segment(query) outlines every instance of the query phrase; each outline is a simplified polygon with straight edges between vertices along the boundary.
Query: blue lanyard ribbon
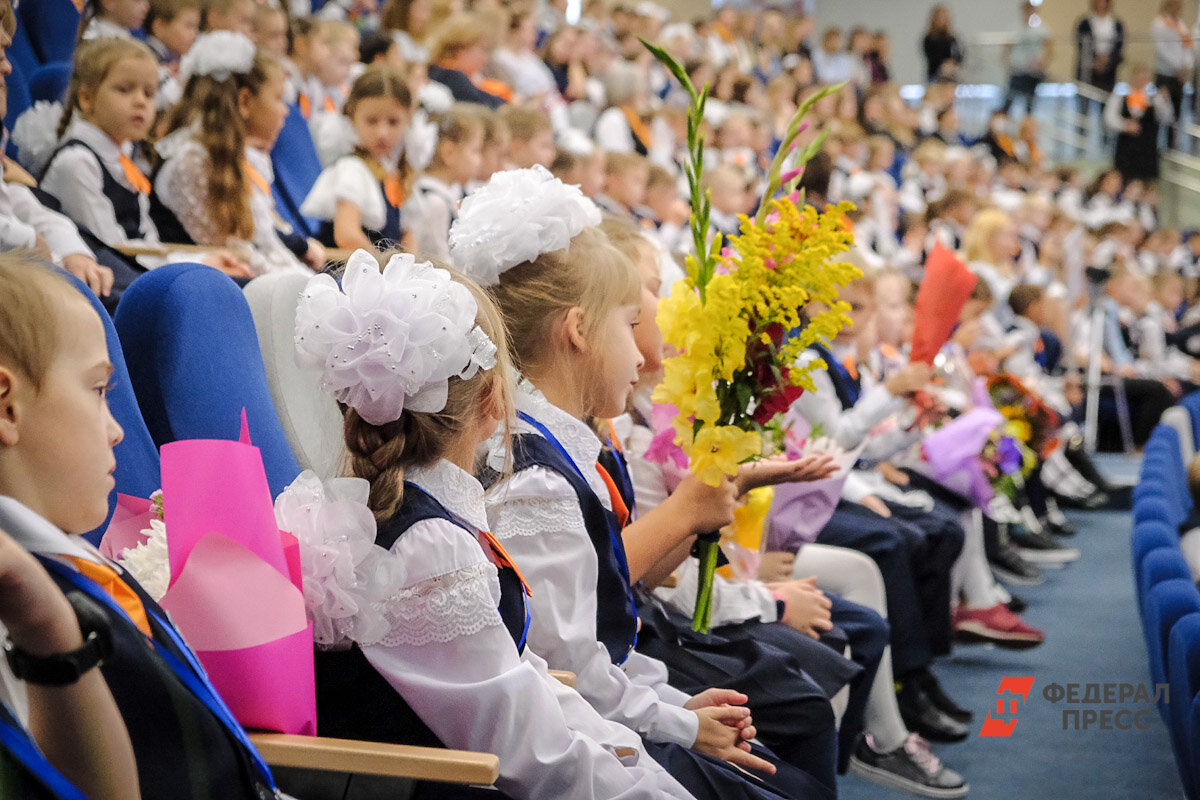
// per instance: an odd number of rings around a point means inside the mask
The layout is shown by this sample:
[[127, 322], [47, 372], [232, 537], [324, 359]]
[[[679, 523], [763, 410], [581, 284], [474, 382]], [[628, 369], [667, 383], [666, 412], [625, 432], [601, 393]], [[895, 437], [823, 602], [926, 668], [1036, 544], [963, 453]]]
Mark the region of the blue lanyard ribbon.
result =
[[49, 762], [25, 730], [19, 726], [16, 720], [5, 706], [0, 703], [0, 745], [31, 773], [36, 779], [56, 797], [62, 800], [87, 800], [86, 795], [76, 787]]
[[[561, 455], [583, 481], [584, 485], [589, 485], [585, 476], [579, 466], [566, 450], [559, 440], [551, 433], [547, 427], [526, 412], [518, 411], [518, 418], [535, 428]], [[629, 573], [625, 551], [617, 525], [614, 525], [615, 515], [610, 515], [608, 527], [611, 545], [619, 566], [623, 570], [626, 583], [628, 583]], [[629, 596], [629, 603], [633, 605], [631, 590]], [[633, 639], [635, 645], [637, 640], [636, 630]], [[636, 605], [633, 613], [636, 618]]]
[[[243, 729], [211, 683], [198, 659], [171, 623], [156, 610], [146, 605], [147, 616], [152, 617], [178, 651], [183, 654], [186, 664], [154, 637], [149, 638], [156, 651], [191, 692], [220, 720], [231, 735], [240, 743], [267, 785], [273, 789], [275, 785], [270, 769], [251, 742]], [[78, 588], [133, 624], [126, 611], [111, 596], [92, 580], [54, 559], [38, 557], [45, 567], [70, 581]]]

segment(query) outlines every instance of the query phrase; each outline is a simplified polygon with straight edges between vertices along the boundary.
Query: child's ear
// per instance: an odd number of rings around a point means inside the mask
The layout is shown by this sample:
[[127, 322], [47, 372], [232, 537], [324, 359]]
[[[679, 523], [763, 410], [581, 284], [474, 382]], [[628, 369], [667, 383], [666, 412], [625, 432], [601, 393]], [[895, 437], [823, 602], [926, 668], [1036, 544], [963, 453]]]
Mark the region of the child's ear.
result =
[[238, 90], [237, 101], [239, 113], [242, 118], [245, 119], [249, 116], [249, 106], [255, 96], [249, 88], [242, 88]]
[[14, 446], [19, 441], [18, 426], [20, 414], [16, 398], [17, 381], [12, 371], [8, 368], [0, 366], [0, 445], [7, 447]]
[[76, 96], [76, 102], [80, 110], [85, 115], [90, 115], [94, 107], [95, 94], [92, 87], [80, 86]]
[[588, 348], [586, 338], [584, 334], [584, 310], [577, 305], [568, 309], [563, 318], [562, 325], [563, 334], [566, 344], [573, 349], [580, 352], [586, 352]]
[[503, 421], [508, 415], [508, 401], [506, 387], [503, 380], [498, 372], [493, 371], [488, 386], [481, 399], [481, 410], [487, 418], [496, 422]]

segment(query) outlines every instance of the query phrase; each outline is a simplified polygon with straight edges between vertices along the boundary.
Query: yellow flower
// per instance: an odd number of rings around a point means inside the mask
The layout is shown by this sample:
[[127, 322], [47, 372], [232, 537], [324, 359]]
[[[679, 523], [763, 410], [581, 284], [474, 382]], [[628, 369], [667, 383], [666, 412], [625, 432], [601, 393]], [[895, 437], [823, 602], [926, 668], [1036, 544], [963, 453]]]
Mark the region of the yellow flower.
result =
[[705, 426], [700, 430], [689, 448], [685, 448], [691, 460], [691, 471], [701, 481], [712, 486], [719, 485], [724, 475], [735, 476], [741, 463], [762, 452], [762, 436], [756, 432], [743, 430], [734, 426]]
[[1022, 443], [1028, 443], [1032, 436], [1032, 431], [1030, 423], [1021, 419], [1010, 419], [1005, 425], [1003, 429], [1006, 434], [1015, 438]]

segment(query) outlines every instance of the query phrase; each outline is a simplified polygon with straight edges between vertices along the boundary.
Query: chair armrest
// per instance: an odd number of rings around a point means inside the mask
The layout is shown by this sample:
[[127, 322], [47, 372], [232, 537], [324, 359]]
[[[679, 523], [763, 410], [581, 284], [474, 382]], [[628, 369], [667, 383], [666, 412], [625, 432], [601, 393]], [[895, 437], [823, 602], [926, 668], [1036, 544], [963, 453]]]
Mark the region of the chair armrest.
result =
[[494, 754], [435, 748], [275, 733], [251, 733], [250, 739], [269, 765], [278, 766], [466, 784], [492, 785], [499, 775], [499, 758]]
[[575, 689], [577, 685], [577, 677], [574, 672], [562, 670], [548, 670], [549, 675], [554, 678], [564, 685]]

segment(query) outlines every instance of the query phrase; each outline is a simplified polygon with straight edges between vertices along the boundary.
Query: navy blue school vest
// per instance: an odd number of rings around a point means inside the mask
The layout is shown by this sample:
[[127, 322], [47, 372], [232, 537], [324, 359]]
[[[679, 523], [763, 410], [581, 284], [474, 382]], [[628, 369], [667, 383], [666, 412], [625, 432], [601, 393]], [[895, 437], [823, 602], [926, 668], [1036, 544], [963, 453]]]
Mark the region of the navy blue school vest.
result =
[[78, 139], [70, 139], [57, 148], [51, 156], [46, 166], [47, 171], [62, 150], [71, 146], [80, 146], [94, 157], [99, 167], [102, 178], [102, 190], [112, 206], [117, 221], [129, 239], [142, 239], [141, 226], [141, 209], [139, 201], [139, 193], [122, 185], [107, 169], [98, 153], [86, 143]]
[[[444, 745], [402, 697], [369, 662], [356, 643], [350, 649], [337, 651], [317, 651], [315, 656], [318, 729], [322, 736], [440, 747]], [[406, 481], [403, 499], [395, 514], [377, 532], [376, 545], [389, 550], [402, 535], [420, 521], [431, 519], [443, 519], [463, 528], [474, 538], [477, 533], [422, 489]], [[523, 650], [528, 629], [528, 607], [521, 579], [512, 568], [498, 568], [501, 591], [500, 615], [519, 652]]]
[[513, 445], [514, 473], [538, 466], [559, 474], [570, 484], [578, 500], [587, 532], [597, 556], [598, 566], [596, 586], [597, 596], [596, 632], [598, 640], [604, 644], [615, 664], [623, 663], [636, 643], [638, 618], [617, 516], [605, 507], [568, 457], [545, 438], [534, 433], [515, 436]]
[[85, 795], [72, 784], [47, 761], [32, 739], [5, 704], [0, 703], [0, 797], [27, 800], [86, 800]]
[[835, 392], [844, 410], [848, 410], [854, 406], [862, 395], [861, 381], [852, 377], [844, 365], [836, 359], [828, 348], [821, 344], [814, 344], [810, 348], [825, 361], [828, 367], [827, 373], [834, 386]]
[[168, 655], [157, 651], [126, 615], [113, 609], [111, 598], [98, 585], [55, 560], [38, 556], [62, 591], [81, 590], [99, 602], [109, 620], [113, 636], [113, 653], [100, 667], [129, 733], [137, 763], [143, 800], [262, 800], [275, 797], [269, 773], [264, 776], [255, 763], [258, 754], [252, 754], [212, 709], [189, 686], [167, 659], [175, 660], [180, 670], [189, 670], [194, 657], [180, 649], [165, 628], [166, 614], [133, 579], [123, 576], [144, 604], [155, 640]]
[[[373, 229], [363, 226], [362, 230], [372, 244], [385, 249], [394, 245], [398, 245], [403, 237], [404, 231], [401, 220], [401, 212], [399, 207], [393, 205], [387, 196], [383, 183], [379, 183], [378, 189], [382, 196], [385, 212], [385, 218], [383, 227], [379, 229]], [[321, 223], [318, 233], [318, 240], [328, 247], [336, 247], [336, 242], [334, 236], [334, 224], [332, 220], [326, 220]]]

